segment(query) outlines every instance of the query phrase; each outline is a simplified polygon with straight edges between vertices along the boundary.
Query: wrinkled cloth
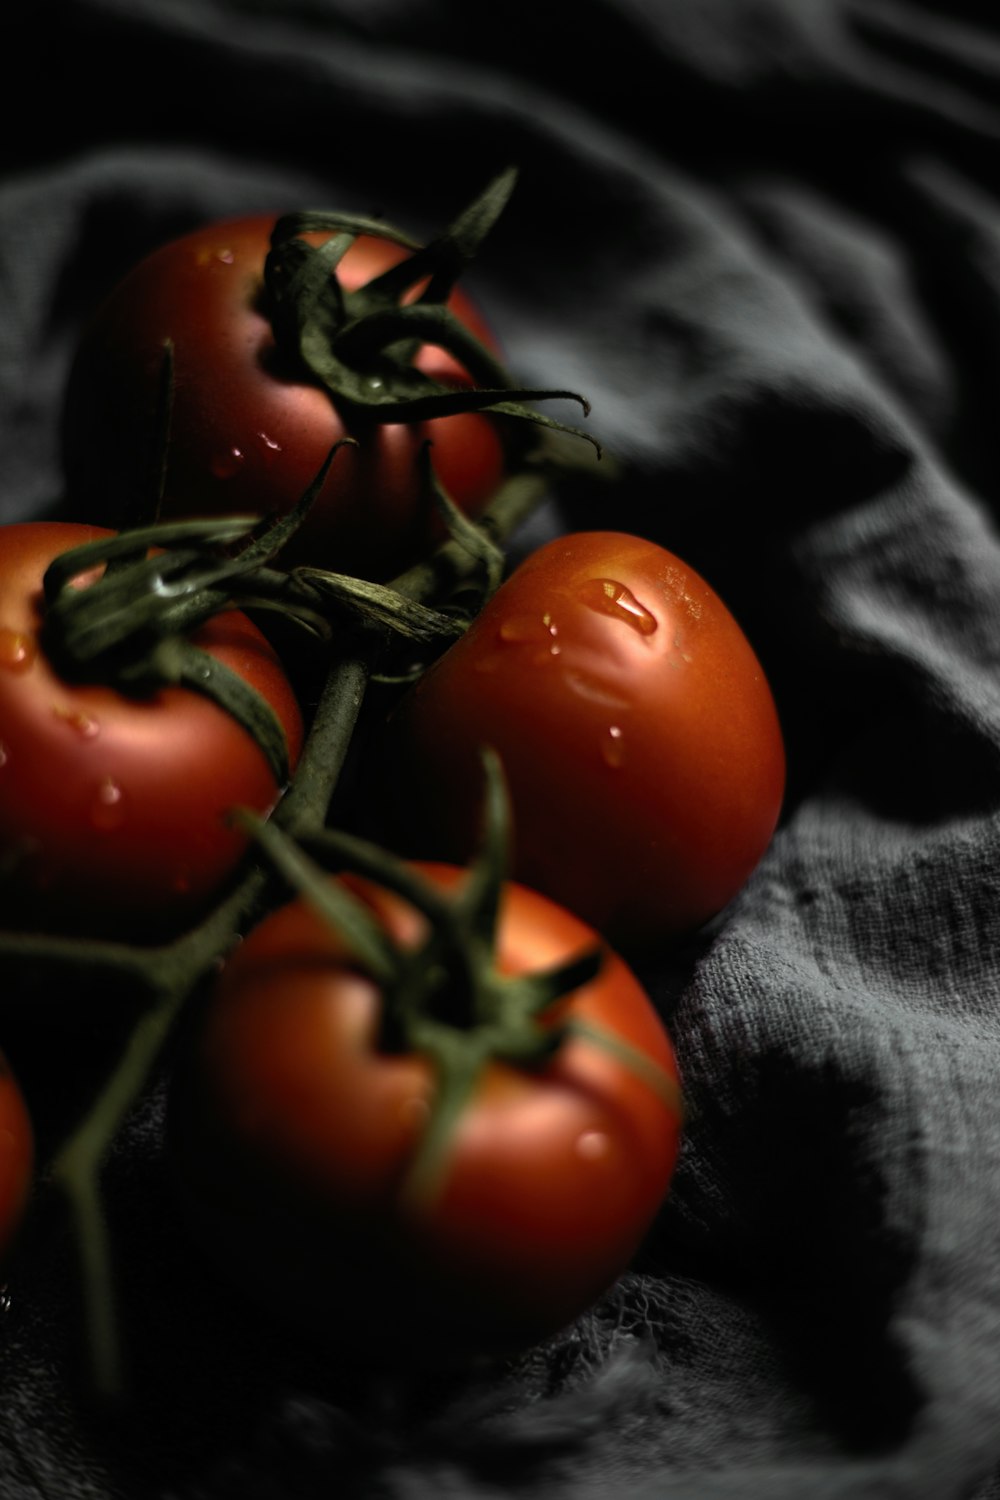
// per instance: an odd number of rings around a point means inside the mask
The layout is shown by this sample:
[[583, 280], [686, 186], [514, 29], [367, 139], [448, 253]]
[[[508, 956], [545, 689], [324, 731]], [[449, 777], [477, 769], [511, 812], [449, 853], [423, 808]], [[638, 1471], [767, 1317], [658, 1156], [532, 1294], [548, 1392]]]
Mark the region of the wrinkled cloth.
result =
[[52, 0], [5, 21], [10, 76], [29, 71], [44, 131], [23, 115], [0, 179], [0, 520], [45, 515], [61, 494], [60, 403], [75, 339], [101, 294], [146, 250], [213, 217], [318, 205], [382, 212], [420, 234], [439, 227], [500, 168], [516, 162], [521, 180], [469, 283], [526, 385], [581, 389], [593, 404], [589, 424], [621, 467], [613, 486], [560, 504], [551, 525], [638, 530], [684, 556], [719, 590], [751, 639], [773, 685], [788, 743], [789, 793], [775, 840], [744, 892], [703, 934], [651, 958], [643, 972], [678, 1049], [689, 1113], [675, 1185], [634, 1267], [576, 1326], [515, 1362], [417, 1386], [344, 1368], [283, 1338], [265, 1316], [215, 1281], [175, 1221], [164, 1180], [161, 1100], [153, 1087], [114, 1148], [106, 1182], [133, 1367], [133, 1402], [116, 1420], [92, 1412], [80, 1390], [71, 1251], [64, 1232], [38, 1233], [10, 1288], [0, 1356], [0, 1492], [9, 1500], [310, 1500], [318, 1496], [682, 1500], [769, 1496], [990, 1500], [1000, 1494], [1000, 452], [1000, 19], [982, 0], [598, 0], [477, 8], [450, 0]]

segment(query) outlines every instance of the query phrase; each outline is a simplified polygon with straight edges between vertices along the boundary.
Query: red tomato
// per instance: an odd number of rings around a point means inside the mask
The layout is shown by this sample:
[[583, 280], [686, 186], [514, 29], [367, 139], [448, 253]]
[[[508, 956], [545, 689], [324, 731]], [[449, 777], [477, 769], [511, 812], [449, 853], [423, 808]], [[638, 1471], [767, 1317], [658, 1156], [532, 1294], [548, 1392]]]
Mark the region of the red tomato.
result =
[[774, 702], [760, 665], [739, 626], [707, 583], [675, 556], [643, 538], [615, 533], [578, 533], [555, 540], [528, 557], [496, 593], [468, 631], [433, 665], [403, 702], [395, 718], [388, 787], [398, 788], [406, 848], [421, 856], [465, 860], [473, 843], [481, 792], [480, 745], [493, 745], [505, 768], [513, 808], [514, 876], [570, 908], [623, 948], [644, 946], [701, 924], [724, 906], [744, 884], [772, 837], [784, 789], [784, 750]]
[[[91, 526], [43, 522], [9, 525], [0, 532], [0, 873], [4, 900], [3, 925], [137, 935], [169, 929], [203, 906], [232, 874], [246, 840], [223, 822], [235, 803], [267, 810], [279, 794], [266, 758], [245, 729], [208, 698], [184, 688], [168, 688], [140, 700], [105, 685], [70, 685], [55, 674], [40, 644], [42, 578], [49, 563], [62, 552], [109, 533]], [[273, 649], [245, 616], [235, 611], [214, 618], [192, 639], [240, 675], [267, 700], [284, 728], [293, 766], [303, 739], [300, 712]]]
[[[348, 432], [325, 391], [283, 368], [263, 305], [263, 273], [274, 217], [258, 216], [210, 224], [159, 249], [134, 268], [111, 293], [85, 335], [72, 372], [67, 399], [65, 456], [69, 492], [87, 518], [120, 527], [125, 503], [148, 482], [164, 341], [174, 345], [175, 391], [163, 517], [287, 513], [303, 494], [332, 446]], [[436, 513], [420, 496], [418, 450], [431, 438], [435, 472], [458, 505], [472, 515], [483, 509], [502, 476], [504, 461], [498, 430], [489, 418], [471, 413], [417, 424], [367, 424], [351, 432], [361, 447], [340, 450], [309, 519], [284, 558], [372, 577], [390, 577], [441, 535]], [[389, 241], [360, 236], [337, 267], [337, 276], [349, 291], [405, 257], [406, 251]], [[425, 373], [452, 386], [470, 383], [456, 360], [437, 347], [424, 346], [415, 363]], [[455, 291], [448, 305], [492, 349], [489, 331], [465, 296]], [[305, 235], [312, 243], [329, 236]]]
[[[188, 1065], [175, 1079], [173, 1135], [179, 1189], [196, 1228], [228, 1273], [248, 1285], [258, 1303], [280, 1309], [300, 1327], [362, 1351], [430, 1361], [524, 1346], [567, 1324], [625, 1268], [666, 1192], [678, 1147], [679, 1097], [673, 1050], [650, 1002], [625, 963], [610, 953], [598, 977], [556, 1003], [555, 1013], [600, 1027], [642, 1055], [663, 1083], [661, 1089], [590, 1039], [572, 1037], [543, 1065], [524, 1069], [494, 1060], [487, 1064], [455, 1128], [436, 1192], [414, 1204], [403, 1187], [426, 1122], [434, 1082], [430, 1062], [420, 1053], [383, 1051], [379, 1039], [386, 998], [327, 925], [299, 898], [264, 920], [233, 956], [211, 998]], [[585, 925], [538, 894], [510, 884], [503, 895], [497, 950], [499, 971], [515, 975], [555, 965], [594, 946], [595, 936]], [[410, 906], [359, 878], [348, 880], [395, 939], [413, 947], [425, 928]], [[436, 887], [452, 890], [464, 875], [452, 867], [418, 865]]]
[[0, 1054], [0, 1259], [7, 1252], [23, 1216], [32, 1180], [34, 1161], [34, 1140], [32, 1127], [22, 1093], [4, 1057]]

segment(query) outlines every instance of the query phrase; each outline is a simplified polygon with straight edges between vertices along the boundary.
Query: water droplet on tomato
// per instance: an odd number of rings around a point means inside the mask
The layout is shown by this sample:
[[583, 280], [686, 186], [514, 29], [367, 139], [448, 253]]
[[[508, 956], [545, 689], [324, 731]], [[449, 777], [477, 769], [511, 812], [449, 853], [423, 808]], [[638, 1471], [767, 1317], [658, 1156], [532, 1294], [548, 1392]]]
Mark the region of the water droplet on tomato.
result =
[[649, 636], [656, 631], [658, 622], [652, 612], [641, 603], [627, 586], [613, 579], [599, 578], [588, 580], [582, 585], [579, 596], [584, 605], [596, 612], [606, 614], [626, 624], [640, 635]]
[[265, 432], [261, 430], [256, 433], [266, 451], [265, 457], [282, 452], [282, 445], [272, 438]]
[[609, 767], [618, 768], [623, 765], [625, 752], [624, 736], [622, 728], [617, 725], [611, 725], [602, 737], [601, 742], [601, 750], [602, 758]]
[[125, 810], [124, 795], [121, 787], [112, 777], [106, 777], [99, 785], [90, 813], [92, 827], [101, 832], [111, 832], [121, 827], [125, 818]]
[[15, 673], [26, 671], [36, 660], [38, 651], [36, 639], [31, 633], [0, 627], [0, 667]]
[[606, 1133], [596, 1130], [589, 1130], [582, 1133], [577, 1139], [574, 1145], [575, 1152], [582, 1159], [592, 1161], [600, 1160], [608, 1155], [611, 1143]]
[[548, 656], [557, 656], [562, 648], [558, 640], [559, 629], [549, 612], [541, 615], [514, 616], [501, 624], [497, 633], [499, 642], [505, 645], [528, 645], [540, 648], [535, 654], [535, 659], [541, 662]]
[[53, 714], [82, 739], [87, 740], [95, 739], [100, 734], [100, 723], [94, 716], [84, 710], [67, 708], [57, 705], [53, 705]]
[[558, 639], [559, 629], [550, 614], [513, 616], [501, 623], [496, 632], [494, 649], [478, 659], [475, 664], [475, 670], [484, 673], [492, 672], [509, 663], [505, 662], [508, 647], [512, 646], [532, 648], [522, 659], [533, 665], [543, 665], [551, 658], [559, 655], [562, 648]]
[[201, 246], [195, 254], [195, 263], [200, 267], [206, 267], [216, 263], [228, 265], [235, 263], [236, 255], [233, 249], [227, 246]]
[[245, 456], [242, 450], [234, 445], [214, 457], [210, 465], [212, 474], [219, 479], [226, 479], [234, 477], [239, 471], [244, 462]]

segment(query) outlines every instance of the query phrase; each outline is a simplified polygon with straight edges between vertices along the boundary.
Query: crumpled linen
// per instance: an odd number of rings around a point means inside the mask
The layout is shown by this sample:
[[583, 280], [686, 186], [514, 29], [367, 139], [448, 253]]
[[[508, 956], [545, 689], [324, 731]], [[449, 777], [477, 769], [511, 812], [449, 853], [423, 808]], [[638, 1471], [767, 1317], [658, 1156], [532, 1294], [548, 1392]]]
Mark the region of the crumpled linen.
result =
[[610, 525], [655, 537], [704, 572], [744, 625], [773, 683], [788, 742], [790, 788], [779, 832], [748, 887], [704, 934], [652, 957], [642, 971], [677, 1044], [690, 1114], [676, 1184], [633, 1270], [571, 1330], [510, 1366], [423, 1385], [372, 1377], [291, 1345], [266, 1320], [214, 1281], [174, 1220], [163, 1174], [161, 1096], [151, 1089], [110, 1160], [106, 1181], [133, 1362], [134, 1403], [117, 1422], [94, 1416], [81, 1397], [72, 1328], [76, 1300], [64, 1234], [39, 1235], [11, 1288], [0, 1359], [0, 1492], [14, 1500], [309, 1500], [318, 1495], [512, 1497], [880, 1497], [989, 1500], [1000, 1493], [1000, 466], [996, 413], [1000, 342], [1000, 23], [989, 4], [894, 0], [598, 0], [479, 9], [446, 1], [58, 0], [8, 18], [9, 56], [31, 71], [50, 129], [23, 120], [0, 183], [2, 520], [46, 514], [60, 494], [59, 404], [75, 337], [101, 293], [145, 250], [211, 217], [316, 204], [376, 209], [420, 232], [437, 227], [500, 166], [519, 163], [520, 186], [474, 271], [474, 287], [526, 384], [579, 388], [593, 401], [590, 424], [622, 467], [614, 485], [548, 513], [547, 526]]

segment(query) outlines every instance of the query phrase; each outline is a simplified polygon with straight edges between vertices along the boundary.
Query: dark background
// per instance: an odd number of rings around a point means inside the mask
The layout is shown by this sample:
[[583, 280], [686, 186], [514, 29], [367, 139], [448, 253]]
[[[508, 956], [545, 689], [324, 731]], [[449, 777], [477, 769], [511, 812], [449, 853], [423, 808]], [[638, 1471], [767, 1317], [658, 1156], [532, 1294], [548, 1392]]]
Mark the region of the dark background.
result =
[[475, 271], [474, 289], [526, 383], [583, 389], [593, 402], [592, 426], [623, 466], [614, 493], [549, 522], [637, 529], [683, 554], [720, 590], [754, 642], [776, 691], [790, 749], [790, 794], [778, 836], [747, 890], [708, 934], [650, 964], [649, 982], [676, 1040], [692, 1114], [674, 1190], [636, 1267], [578, 1326], [512, 1365], [429, 1385], [368, 1378], [285, 1342], [265, 1317], [212, 1280], [173, 1221], [163, 1181], [155, 1091], [112, 1156], [108, 1182], [131, 1334], [135, 1403], [122, 1422], [96, 1416], [81, 1397], [65, 1236], [41, 1235], [12, 1282], [0, 1348], [0, 1493], [12, 1500], [310, 1500], [314, 1497], [786, 1497], [1000, 1495], [1000, 912], [1000, 568], [997, 418], [1000, 348], [1000, 24], [986, 0], [634, 0], [473, 7], [455, 0], [56, 0], [6, 13], [7, 103], [18, 79], [30, 87], [4, 138], [0, 206], [0, 518], [39, 516], [60, 496], [59, 404], [75, 337], [98, 297], [144, 252], [189, 227], [234, 213], [326, 205], [382, 212], [419, 233], [438, 227], [508, 161], [521, 165], [520, 187]]

